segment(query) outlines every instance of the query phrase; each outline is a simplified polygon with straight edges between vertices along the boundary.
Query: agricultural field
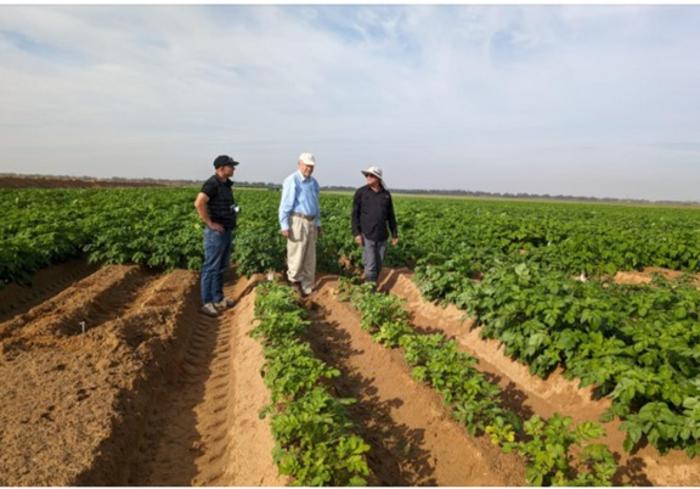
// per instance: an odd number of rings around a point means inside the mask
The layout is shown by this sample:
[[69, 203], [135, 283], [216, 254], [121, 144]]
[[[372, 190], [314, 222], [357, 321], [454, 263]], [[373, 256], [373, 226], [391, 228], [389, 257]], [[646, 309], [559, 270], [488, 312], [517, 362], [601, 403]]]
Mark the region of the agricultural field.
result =
[[197, 188], [114, 188], [106, 189], [0, 189], [0, 375], [4, 379], [0, 407], [0, 484], [5, 485], [248, 485], [700, 485], [700, 208], [394, 197], [401, 242], [389, 251], [377, 295], [358, 284], [361, 254], [350, 234], [351, 195], [322, 194], [322, 233], [317, 248], [319, 275], [314, 293], [303, 302], [275, 279], [284, 270], [285, 244], [277, 229], [278, 191], [236, 190], [241, 210], [227, 292], [238, 304], [216, 319], [198, 314], [198, 271], [202, 258], [202, 227], [192, 205]]

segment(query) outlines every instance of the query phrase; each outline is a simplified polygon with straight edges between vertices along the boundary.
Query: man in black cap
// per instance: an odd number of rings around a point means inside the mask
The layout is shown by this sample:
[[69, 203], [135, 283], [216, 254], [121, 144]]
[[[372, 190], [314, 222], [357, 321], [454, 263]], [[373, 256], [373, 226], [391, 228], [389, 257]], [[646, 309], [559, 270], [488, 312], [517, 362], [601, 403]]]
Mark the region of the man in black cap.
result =
[[205, 253], [201, 276], [201, 295], [203, 304], [201, 312], [213, 317], [218, 315], [220, 311], [233, 306], [234, 301], [223, 296], [223, 276], [229, 265], [233, 231], [236, 227], [238, 208], [234, 199], [232, 189], [233, 183], [229, 178], [233, 176], [235, 168], [239, 163], [226, 155], [220, 155], [214, 160], [215, 174], [205, 182], [197, 196], [194, 205], [201, 219], [205, 223], [204, 236], [204, 247]]

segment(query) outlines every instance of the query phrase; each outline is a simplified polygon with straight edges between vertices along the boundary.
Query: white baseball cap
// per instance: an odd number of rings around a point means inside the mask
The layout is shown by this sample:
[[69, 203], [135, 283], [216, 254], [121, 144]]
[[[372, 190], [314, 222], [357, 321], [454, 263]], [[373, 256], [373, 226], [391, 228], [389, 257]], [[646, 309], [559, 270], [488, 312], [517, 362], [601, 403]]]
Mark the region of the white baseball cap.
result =
[[313, 154], [308, 152], [305, 152], [300, 154], [298, 160], [306, 165], [313, 166], [316, 164], [314, 155]]

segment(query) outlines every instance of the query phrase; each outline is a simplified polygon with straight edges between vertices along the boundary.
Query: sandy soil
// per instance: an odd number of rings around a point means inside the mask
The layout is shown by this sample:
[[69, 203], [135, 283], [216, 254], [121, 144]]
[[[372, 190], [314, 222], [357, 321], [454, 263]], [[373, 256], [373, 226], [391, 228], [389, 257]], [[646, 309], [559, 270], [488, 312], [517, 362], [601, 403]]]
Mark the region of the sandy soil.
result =
[[313, 325], [308, 337], [320, 358], [340, 369], [343, 375], [333, 383], [339, 395], [356, 398], [359, 402], [351, 408], [351, 416], [359, 428], [359, 433], [372, 447], [368, 459], [374, 474], [373, 485], [503, 486], [524, 485], [524, 461], [513, 455], [504, 455], [484, 437], [473, 438], [451, 417], [435, 390], [413, 380], [410, 375], [410, 368], [404, 361], [400, 351], [388, 349], [374, 342], [369, 335], [360, 328], [359, 315], [348, 305], [337, 300], [337, 280], [330, 276], [321, 280], [319, 288], [311, 297]]
[[[234, 320], [233, 333], [230, 344], [234, 360], [232, 368], [233, 380], [232, 391], [237, 394], [231, 409], [231, 421], [228, 432], [232, 445], [227, 461], [227, 468], [221, 482], [224, 485], [247, 486], [278, 486], [287, 485], [289, 481], [287, 477], [279, 475], [272, 458], [272, 451], [275, 444], [267, 419], [260, 419], [259, 413], [270, 401], [269, 391], [265, 385], [260, 372], [264, 362], [263, 349], [259, 342], [248, 335], [256, 324], [253, 320], [254, 314], [255, 292], [244, 296], [234, 311]], [[260, 277], [255, 277], [250, 281], [243, 281], [248, 291]]]
[[[505, 391], [505, 402], [524, 417], [534, 414], [549, 416], [555, 412], [570, 416], [576, 421], [596, 420], [611, 403], [608, 399], [594, 400], [590, 388], [580, 389], [577, 382], [566, 380], [559, 369], [544, 380], [530, 374], [526, 366], [504, 355], [499, 341], [481, 339], [474, 321], [453, 305], [442, 307], [424, 300], [412, 279], [412, 274], [409, 270], [386, 270], [381, 277], [381, 288], [405, 300], [414, 326], [427, 332], [439, 331], [455, 339], [462, 350], [480, 359], [477, 368], [491, 375]], [[653, 447], [647, 446], [630, 456], [621, 448], [625, 433], [618, 429], [620, 420], [605, 424], [607, 435], [605, 441], [618, 456], [621, 470], [617, 475], [617, 484], [693, 486], [700, 486], [700, 459], [689, 459], [685, 452], [676, 450], [662, 457]]]
[[131, 474], [127, 483], [138, 485], [283, 485], [285, 481], [278, 477], [271, 453], [274, 443], [267, 423], [259, 419], [257, 414], [267, 401], [267, 390], [259, 374], [263, 361], [262, 351], [258, 344], [246, 335], [252, 327], [254, 296], [251, 292], [256, 281], [242, 279], [224, 288], [225, 293], [237, 301], [237, 305], [216, 319], [203, 316], [192, 308], [185, 318], [193, 327], [184, 354], [177, 360], [177, 367], [168, 381], [161, 385], [151, 405], [146, 432], [131, 463]]
[[259, 347], [245, 336], [253, 321], [251, 283], [243, 279], [226, 287], [227, 294], [240, 299], [237, 305], [216, 320], [198, 314], [197, 274], [180, 269], [165, 275], [152, 275], [135, 266], [107, 266], [70, 285], [43, 302], [0, 324], [0, 375], [3, 379], [3, 394], [0, 398], [0, 485], [203, 485], [216, 484], [283, 485], [271, 458], [272, 439], [264, 422], [257, 419], [257, 411], [266, 401], [266, 391], [258, 374], [263, 360]]
[[[615, 283], [619, 284], [638, 285], [648, 284], [652, 282], [654, 274], [659, 274], [667, 280], [671, 281], [676, 280], [682, 276], [684, 272], [657, 267], [647, 267], [640, 271], [621, 271], [617, 272], [614, 278]], [[696, 275], [695, 282], [700, 288], [700, 273]]]
[[33, 276], [33, 283], [28, 285], [8, 284], [0, 289], [0, 321], [4, 321], [45, 301], [79, 280], [95, 272], [100, 267], [96, 265], [89, 265], [85, 259], [74, 259], [61, 264], [40, 270]]

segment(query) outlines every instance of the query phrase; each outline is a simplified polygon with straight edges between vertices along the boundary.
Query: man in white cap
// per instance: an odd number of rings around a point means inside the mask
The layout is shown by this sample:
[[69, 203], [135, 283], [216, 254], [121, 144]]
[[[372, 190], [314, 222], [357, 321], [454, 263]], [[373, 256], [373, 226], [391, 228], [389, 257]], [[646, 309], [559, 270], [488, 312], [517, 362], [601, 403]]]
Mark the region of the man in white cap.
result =
[[302, 153], [298, 159], [298, 169], [284, 180], [281, 200], [279, 208], [279, 221], [282, 235], [287, 239], [287, 277], [290, 282], [300, 289], [303, 296], [307, 296], [312, 292], [315, 280], [316, 258], [316, 244], [317, 238], [321, 231], [319, 198], [320, 192], [320, 187], [316, 179], [311, 176], [316, 164], [314, 155], [310, 153]]
[[367, 184], [356, 191], [353, 199], [352, 220], [352, 231], [357, 244], [364, 247], [363, 257], [365, 281], [373, 283], [376, 291], [376, 284], [383, 265], [388, 237], [387, 226], [391, 232], [391, 242], [394, 247], [398, 242], [398, 236], [397, 225], [391, 196], [384, 183], [382, 170], [374, 165], [361, 172], [366, 178]]

